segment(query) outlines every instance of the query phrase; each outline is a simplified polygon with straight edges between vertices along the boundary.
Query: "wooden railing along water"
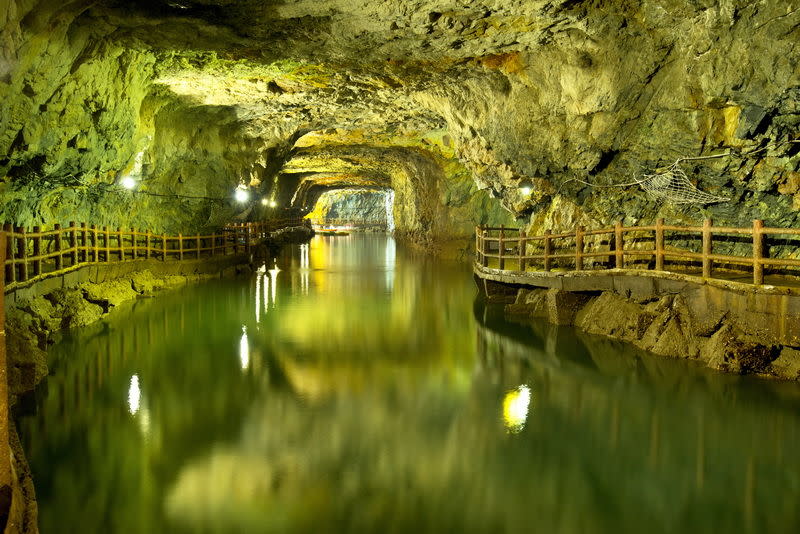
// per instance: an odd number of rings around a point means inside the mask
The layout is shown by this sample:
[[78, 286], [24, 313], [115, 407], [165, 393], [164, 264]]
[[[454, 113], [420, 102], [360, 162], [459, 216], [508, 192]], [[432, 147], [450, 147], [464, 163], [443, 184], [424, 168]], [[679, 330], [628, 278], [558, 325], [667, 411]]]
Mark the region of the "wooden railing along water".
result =
[[51, 230], [38, 227], [28, 230], [6, 224], [2, 231], [2, 239], [6, 245], [6, 252], [2, 257], [7, 291], [42, 278], [67, 272], [86, 264], [128, 261], [141, 259], [180, 260], [248, 252], [253, 245], [263, 240], [273, 231], [290, 226], [307, 226], [301, 218], [230, 224], [216, 233], [203, 235], [169, 235], [131, 229], [100, 227], [93, 225], [71, 223], [65, 227], [56, 224]]
[[[752, 274], [752, 282], [763, 286], [765, 269], [770, 269], [780, 274], [800, 274], [800, 257], [770, 257], [768, 240], [784, 235], [784, 241], [796, 241], [800, 236], [800, 228], [765, 228], [762, 220], [754, 220], [752, 226], [744, 228], [714, 226], [709, 218], [700, 226], [665, 225], [663, 219], [658, 219], [654, 225], [638, 226], [625, 226], [619, 221], [614, 227], [588, 230], [579, 225], [572, 231], [561, 233], [546, 231], [541, 235], [526, 235], [524, 231], [509, 227], [476, 227], [476, 261], [480, 266], [521, 273], [539, 269], [546, 271], [557, 270], [578, 271], [605, 269], [645, 269], [696, 274], [705, 278], [730, 278], [731, 273], [746, 267]], [[714, 253], [715, 244], [725, 246], [731, 253]], [[746, 255], [737, 252], [748, 246], [751, 252]], [[800, 251], [798, 241], [789, 245]], [[517, 269], [507, 269], [509, 263]]]

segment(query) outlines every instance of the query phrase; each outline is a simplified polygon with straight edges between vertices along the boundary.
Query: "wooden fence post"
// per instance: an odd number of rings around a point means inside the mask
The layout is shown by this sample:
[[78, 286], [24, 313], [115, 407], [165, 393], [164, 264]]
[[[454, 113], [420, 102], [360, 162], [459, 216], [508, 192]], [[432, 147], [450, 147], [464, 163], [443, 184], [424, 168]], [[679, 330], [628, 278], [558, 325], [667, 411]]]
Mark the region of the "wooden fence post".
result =
[[137, 241], [138, 239], [137, 230], [135, 227], [131, 227], [132, 249], [132, 260], [136, 260], [138, 256], [138, 245]]
[[107, 264], [111, 261], [110, 256], [110, 232], [107, 226], [103, 226], [104, 243], [104, 247], [105, 257], [104, 259]]
[[665, 252], [664, 223], [664, 219], [661, 218], [656, 219], [655, 238], [655, 269], [659, 271], [664, 271]]
[[99, 256], [98, 245], [98, 233], [96, 225], [92, 224], [91, 227], [91, 233], [92, 237], [91, 241], [92, 243], [92, 261], [96, 263], [99, 261], [98, 256]]
[[196, 235], [196, 243], [197, 251], [196, 255], [197, 259], [200, 259], [201, 255], [201, 239], [199, 235], [200, 234]]
[[544, 258], [543, 262], [544, 266], [544, 270], [547, 272], [551, 270], [551, 260], [550, 256], [552, 253], [551, 229], [547, 229], [544, 233]]
[[764, 281], [764, 265], [762, 262], [764, 255], [764, 246], [763, 221], [758, 219], [753, 220], [753, 283], [757, 285], [763, 285]]
[[19, 281], [23, 282], [28, 279], [27, 244], [27, 238], [25, 229], [22, 227], [18, 227], [15, 233], [21, 234], [17, 239], [17, 255], [21, 260]]
[[32, 239], [33, 241], [33, 247], [32, 249], [34, 258], [32, 262], [32, 276], [34, 277], [41, 274], [41, 260], [38, 258], [41, 254], [41, 237], [38, 235], [42, 230], [40, 226], [34, 226], [33, 231], [34, 235]]
[[505, 233], [505, 226], [501, 224], [500, 229], [498, 245], [499, 265], [499, 269], [504, 271], [505, 265], [505, 259], [504, 255], [505, 251], [504, 237]]
[[183, 249], [183, 238], [182, 233], [178, 233], [179, 251], [179, 260], [182, 261], [184, 252]]
[[88, 236], [87, 229], [87, 224], [83, 221], [80, 225], [80, 236], [81, 234], [80, 240], [82, 252], [79, 256], [79, 261], [85, 262], [89, 262]]
[[70, 227], [70, 238], [69, 236], [71, 253], [70, 252], [71, 261], [71, 265], [73, 266], [78, 264], [78, 248], [77, 227], [75, 221], [70, 221], [69, 225]]
[[119, 261], [121, 262], [125, 260], [124, 241], [122, 229], [119, 226], [117, 229], [117, 241], [118, 247]]
[[145, 237], [145, 259], [149, 259], [150, 258], [151, 248], [151, 231], [147, 230]]
[[163, 234], [162, 235], [162, 261], [166, 261], [167, 259], [167, 234], [165, 233]]
[[55, 258], [55, 270], [58, 271], [62, 269], [63, 265], [62, 244], [62, 229], [60, 224], [55, 224], [54, 227], [55, 232], [54, 234], [55, 240], [54, 245], [55, 251], [59, 253]]
[[712, 220], [707, 218], [704, 221], [702, 232], [702, 276], [705, 278], [710, 278], [712, 270], [711, 265], [711, 258], [709, 257], [712, 252], [712, 235], [711, 230], [712, 224]]
[[584, 227], [580, 225], [576, 227], [575, 238], [576, 253], [575, 251], [576, 267], [575, 265], [576, 270], [583, 270], [584, 236]]
[[623, 221], [619, 219], [615, 224], [614, 230], [615, 246], [615, 267], [619, 269], [624, 269], [624, 252]]
[[519, 258], [519, 270], [523, 272], [526, 270], [526, 249], [527, 245], [526, 234], [524, 230], [520, 229], [519, 234], [518, 248]]
[[488, 229], [484, 228], [482, 232], [482, 239], [481, 237], [482, 244], [482, 264], [484, 267], [488, 267], [489, 260], [487, 255], [489, 251], [489, 243], [487, 238], [488, 234]]
[[245, 235], [245, 253], [249, 254], [250, 253], [251, 245], [251, 227], [249, 223], [246, 223], [244, 227]]
[[480, 225], [475, 227], [475, 243], [476, 261], [478, 258], [477, 254], [481, 253], [480, 243], [481, 227]]
[[5, 252], [3, 259], [4, 263], [6, 259], [11, 260], [10, 264], [4, 266], [5, 278], [9, 282], [13, 283], [17, 281], [16, 265], [13, 261], [15, 257], [16, 248], [14, 238], [10, 236], [14, 231], [13, 227], [10, 223], [6, 223], [2, 226], [5, 233], [3, 237], [4, 244], [3, 245]]

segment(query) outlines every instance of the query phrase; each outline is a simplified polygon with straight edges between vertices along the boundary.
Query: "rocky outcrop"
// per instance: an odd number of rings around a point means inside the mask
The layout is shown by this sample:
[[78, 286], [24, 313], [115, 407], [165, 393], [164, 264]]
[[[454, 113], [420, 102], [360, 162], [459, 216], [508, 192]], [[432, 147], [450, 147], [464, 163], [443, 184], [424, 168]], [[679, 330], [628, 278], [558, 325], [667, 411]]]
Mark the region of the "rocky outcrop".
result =
[[611, 291], [591, 294], [573, 293], [555, 289], [519, 289], [515, 303], [506, 306], [506, 312], [517, 317], [536, 317], [545, 318], [554, 324], [573, 325], [588, 333], [626, 341], [657, 355], [695, 360], [717, 370], [742, 374], [756, 374], [800, 381], [800, 352], [795, 348], [772, 344], [765, 344], [765, 340], [742, 331], [722, 316], [709, 323], [708, 318], [696, 318], [680, 295], [670, 295], [654, 298], [636, 298], [623, 296]]

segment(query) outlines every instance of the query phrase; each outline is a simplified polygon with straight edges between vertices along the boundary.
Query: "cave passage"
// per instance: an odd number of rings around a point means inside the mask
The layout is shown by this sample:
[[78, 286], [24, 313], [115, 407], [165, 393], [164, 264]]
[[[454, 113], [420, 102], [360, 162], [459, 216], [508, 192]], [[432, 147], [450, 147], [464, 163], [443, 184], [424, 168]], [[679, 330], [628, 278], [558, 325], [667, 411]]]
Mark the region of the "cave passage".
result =
[[648, 356], [625, 345], [534, 320], [523, 325], [507, 322], [497, 310], [474, 303], [475, 290], [468, 267], [413, 255], [385, 234], [355, 233], [342, 237], [315, 236], [309, 244], [290, 246], [248, 278], [201, 284], [130, 304], [96, 325], [68, 333], [51, 351], [53, 374], [39, 395], [35, 413], [19, 418], [19, 428], [35, 479], [41, 532], [149, 533], [154, 532], [510, 532], [778, 532], [799, 522], [796, 444], [800, 438], [800, 401], [782, 384], [714, 373], [681, 361]]
[[323, 230], [328, 229], [379, 232], [392, 232], [394, 228], [394, 191], [390, 189], [381, 189], [346, 188], [326, 191], [318, 197], [313, 209], [306, 216], [317, 229]]

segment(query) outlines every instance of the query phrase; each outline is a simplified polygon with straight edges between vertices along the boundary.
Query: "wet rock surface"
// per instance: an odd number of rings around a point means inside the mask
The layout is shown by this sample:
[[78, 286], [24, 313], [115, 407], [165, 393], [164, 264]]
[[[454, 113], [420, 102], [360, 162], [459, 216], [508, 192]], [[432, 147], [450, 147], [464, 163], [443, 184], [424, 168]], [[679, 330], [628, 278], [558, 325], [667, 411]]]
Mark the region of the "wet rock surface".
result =
[[595, 296], [553, 289], [519, 289], [515, 303], [506, 306], [506, 313], [522, 319], [526, 317], [546, 318], [551, 323], [573, 325], [588, 333], [626, 341], [642, 349], [661, 356], [697, 360], [714, 369], [740, 374], [757, 374], [789, 380], [800, 380], [800, 351], [793, 347], [769, 344], [739, 329], [723, 316], [710, 329], [707, 322], [697, 320], [681, 296], [670, 295], [657, 298], [634, 298], [607, 291]]

